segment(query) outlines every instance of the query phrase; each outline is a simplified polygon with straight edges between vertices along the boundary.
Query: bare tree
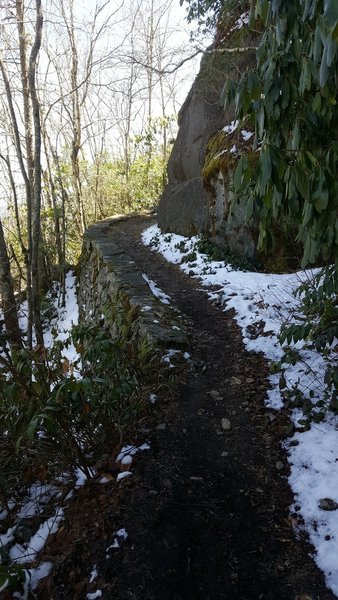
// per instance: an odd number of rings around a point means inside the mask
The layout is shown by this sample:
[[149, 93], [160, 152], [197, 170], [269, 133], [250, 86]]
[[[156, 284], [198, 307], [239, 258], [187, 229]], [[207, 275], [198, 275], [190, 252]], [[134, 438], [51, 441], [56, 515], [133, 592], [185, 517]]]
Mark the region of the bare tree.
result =
[[[109, 176], [109, 160], [113, 164], [123, 159], [122, 169], [126, 184], [126, 190], [130, 189], [129, 178], [137, 153], [144, 153], [146, 144], [150, 161], [152, 150], [153, 123], [161, 116], [163, 159], [167, 158], [170, 116], [174, 109], [172, 99], [181, 79], [177, 73], [169, 74], [169, 66], [182, 60], [182, 51], [171, 38], [174, 28], [170, 11], [173, 0], [120, 0], [120, 4], [107, 0], [93, 0], [88, 5], [78, 0], [45, 0], [44, 6], [46, 35], [42, 46], [42, 0], [9, 0], [0, 6], [2, 18], [0, 68], [6, 100], [0, 120], [0, 127], [15, 150], [2, 150], [1, 164], [10, 188], [19, 245], [27, 270], [27, 296], [29, 308], [29, 344], [31, 339], [30, 327], [34, 324], [38, 341], [42, 344], [42, 332], [39, 320], [39, 289], [45, 258], [59, 262], [61, 278], [64, 282], [64, 265], [73, 250], [65, 241], [81, 235], [89, 220], [106, 215], [111, 187], [102, 185], [102, 175]], [[130, 210], [133, 204], [132, 190], [118, 200], [120, 210]], [[23, 197], [28, 210], [24, 225], [21, 207]], [[40, 231], [48, 218], [48, 233]], [[44, 241], [53, 250], [42, 252]], [[41, 226], [41, 206], [46, 208]], [[134, 143], [137, 136], [143, 140], [143, 145]]]
[[37, 60], [41, 45], [43, 19], [42, 14], [41, 0], [35, 0], [35, 23], [33, 27], [34, 40], [30, 49], [29, 42], [29, 37], [24, 26], [26, 21], [24, 0], [16, 0], [15, 25], [19, 40], [19, 78], [21, 85], [20, 93], [23, 105], [22, 133], [20, 128], [21, 116], [17, 99], [17, 81], [14, 75], [9, 76], [4, 57], [0, 55], [0, 69], [4, 85], [7, 101], [10, 120], [10, 129], [16, 152], [16, 157], [24, 184], [27, 212], [27, 249], [23, 241], [18, 216], [18, 204], [15, 181], [9, 159], [5, 160], [8, 172], [16, 209], [16, 219], [21, 247], [25, 258], [27, 273], [28, 329], [28, 345], [32, 344], [32, 325], [34, 325], [36, 340], [39, 345], [43, 345], [43, 335], [40, 315], [39, 286], [40, 275], [39, 268], [41, 195], [41, 142], [40, 107], [36, 89], [36, 80]]
[[[69, 41], [71, 54], [70, 80], [71, 86], [71, 100], [70, 121], [72, 129], [71, 150], [71, 160], [73, 180], [74, 192], [78, 211], [79, 227], [81, 233], [83, 234], [86, 228], [86, 222], [82, 199], [81, 180], [80, 174], [79, 157], [81, 146], [81, 136], [82, 132], [81, 125], [81, 111], [80, 107], [81, 101], [80, 96], [79, 73], [79, 67], [78, 48], [75, 34], [74, 17], [74, 0], [66, 0], [69, 7], [69, 13], [67, 16], [64, 0], [61, 0], [61, 9]], [[88, 68], [88, 78], [90, 75], [90, 70], [91, 66], [89, 63]]]
[[33, 118], [34, 133], [33, 174], [34, 185], [33, 189], [32, 216], [32, 235], [31, 258], [32, 292], [33, 319], [37, 344], [43, 346], [44, 343], [40, 312], [40, 285], [39, 255], [41, 234], [41, 179], [42, 175], [41, 162], [41, 147], [42, 143], [40, 115], [40, 105], [36, 88], [36, 80], [37, 58], [41, 47], [43, 20], [41, 0], [35, 0], [36, 12], [35, 36], [29, 59], [29, 87]]
[[2, 304], [6, 331], [11, 347], [17, 349], [22, 346], [21, 332], [19, 327], [17, 310], [12, 279], [11, 275], [10, 266], [6, 243], [4, 235], [2, 223], [0, 218], [0, 294], [2, 298]]

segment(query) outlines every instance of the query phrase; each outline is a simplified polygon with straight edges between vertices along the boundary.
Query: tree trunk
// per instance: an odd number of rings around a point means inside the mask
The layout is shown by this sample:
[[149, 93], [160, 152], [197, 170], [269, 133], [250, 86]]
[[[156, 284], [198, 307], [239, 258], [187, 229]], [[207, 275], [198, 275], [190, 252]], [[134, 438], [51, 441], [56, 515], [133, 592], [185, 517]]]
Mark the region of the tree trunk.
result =
[[78, 53], [74, 27], [73, 0], [70, 1], [70, 18], [68, 24], [63, 4], [62, 5], [63, 12], [71, 49], [71, 80], [72, 92], [71, 96], [72, 102], [72, 129], [71, 154], [72, 176], [76, 203], [78, 211], [78, 223], [81, 236], [86, 228], [86, 222], [82, 198], [82, 190], [80, 172], [79, 154], [81, 147], [81, 118], [80, 101], [78, 79]]
[[50, 146], [54, 162], [57, 169], [57, 177], [61, 193], [61, 221], [62, 243], [63, 267], [61, 277], [61, 287], [62, 291], [61, 300], [61, 306], [64, 307], [66, 300], [66, 208], [68, 199], [68, 195], [63, 183], [60, 165], [58, 157], [56, 153], [52, 148], [52, 146]]
[[18, 317], [12, 279], [10, 269], [10, 265], [1, 219], [0, 221], [0, 292], [2, 299], [5, 326], [10, 345], [14, 349], [18, 349], [22, 347], [22, 340], [21, 333], [18, 322]]
[[51, 164], [51, 146], [49, 137], [44, 126], [43, 131], [44, 150], [47, 166], [47, 171], [48, 185], [50, 192], [51, 204], [53, 213], [54, 229], [55, 242], [58, 260], [58, 264], [59, 274], [64, 270], [64, 258], [62, 250], [62, 244], [60, 220], [60, 210], [57, 201], [57, 193], [54, 181]]
[[[2, 57], [0, 55], [0, 70], [2, 74], [11, 121], [15, 145], [16, 153], [21, 173], [24, 181], [27, 207], [27, 213], [31, 215], [32, 197], [32, 190], [25, 166], [24, 154], [22, 146], [18, 123], [16, 116], [14, 102], [8, 76]], [[27, 340], [28, 347], [31, 347], [32, 341], [32, 312], [31, 273], [31, 258], [30, 247], [29, 248], [26, 254], [27, 262], [27, 291], [28, 313]], [[31, 235], [31, 226], [28, 230], [28, 239]], [[30, 225], [30, 217], [27, 217]], [[27, 244], [30, 246], [30, 242]]]
[[29, 192], [26, 184], [27, 223], [27, 229], [28, 247], [26, 255], [27, 283], [28, 323], [27, 337], [29, 348], [32, 344], [33, 309], [32, 290], [32, 277], [31, 268], [32, 246], [32, 206], [33, 198], [32, 198], [34, 186], [34, 162], [33, 145], [32, 122], [32, 114], [30, 102], [29, 77], [28, 70], [27, 47], [27, 34], [25, 28], [24, 0], [16, 0], [16, 13], [19, 38], [20, 67], [23, 104], [24, 128], [25, 133], [26, 151], [27, 174], [29, 182]]
[[36, 89], [36, 63], [41, 45], [43, 20], [41, 4], [41, 0], [36, 0], [36, 14], [35, 37], [30, 56], [29, 63], [29, 84], [33, 115], [34, 133], [34, 186], [33, 201], [32, 224], [32, 254], [31, 259], [32, 291], [33, 319], [37, 343], [40, 347], [44, 345], [43, 334], [40, 313], [40, 293], [39, 282], [40, 278], [39, 265], [39, 256], [41, 232], [41, 225], [40, 221], [41, 209], [41, 136], [40, 107]]

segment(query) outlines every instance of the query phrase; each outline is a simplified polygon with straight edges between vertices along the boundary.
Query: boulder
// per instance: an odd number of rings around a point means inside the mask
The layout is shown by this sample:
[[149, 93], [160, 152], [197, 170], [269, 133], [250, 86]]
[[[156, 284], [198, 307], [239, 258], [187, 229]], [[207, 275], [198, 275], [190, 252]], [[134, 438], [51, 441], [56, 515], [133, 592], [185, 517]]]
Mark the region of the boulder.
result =
[[209, 232], [210, 241], [222, 249], [228, 254], [237, 257], [242, 257], [244, 256], [253, 262], [257, 262], [258, 258], [256, 249], [258, 236], [258, 227], [253, 223], [247, 224], [245, 216], [246, 210], [246, 203], [242, 200], [236, 203], [232, 202], [231, 192], [228, 181], [220, 172], [217, 179], [213, 184], [214, 190], [213, 202], [210, 202], [209, 216], [211, 224]]
[[224, 84], [224, 67], [225, 57], [221, 55], [206, 54], [202, 59], [200, 71], [180, 111], [178, 119], [179, 130], [168, 165], [168, 183], [160, 201], [158, 212], [158, 224], [163, 231], [174, 231], [183, 235], [190, 235], [197, 232], [207, 233], [209, 226], [209, 194], [203, 187], [202, 171], [204, 163], [207, 144], [211, 136], [221, 128], [229, 119], [229, 114], [225, 112], [219, 102], [220, 92]]
[[[225, 111], [220, 99], [222, 90], [227, 79], [237, 80], [254, 60], [255, 54], [251, 52], [228, 53], [224, 50], [226, 46], [235, 47], [257, 45], [257, 34], [252, 34], [246, 27], [248, 2], [242, 0], [235, 11], [225, 15], [217, 32], [215, 41], [201, 60], [200, 70], [180, 111], [178, 120], [179, 130], [168, 165], [168, 183], [161, 198], [157, 215], [159, 227], [164, 231], [169, 231], [188, 236], [200, 233], [231, 254], [256, 258], [257, 226], [249, 227], [245, 222], [246, 200], [230, 209], [231, 192], [229, 186], [230, 177], [228, 173], [233, 173], [237, 156], [229, 155], [232, 151], [228, 145], [231, 137], [223, 130], [233, 119], [235, 108], [231, 107]], [[232, 162], [226, 169], [223, 168], [226, 162]], [[231, 156], [234, 161], [224, 160]]]
[[209, 234], [210, 226], [210, 220], [209, 199], [207, 191], [203, 188], [203, 178], [199, 176], [167, 187], [163, 195], [158, 212], [158, 223], [162, 231], [168, 231], [177, 233], [189, 237], [198, 233], [205, 235]]

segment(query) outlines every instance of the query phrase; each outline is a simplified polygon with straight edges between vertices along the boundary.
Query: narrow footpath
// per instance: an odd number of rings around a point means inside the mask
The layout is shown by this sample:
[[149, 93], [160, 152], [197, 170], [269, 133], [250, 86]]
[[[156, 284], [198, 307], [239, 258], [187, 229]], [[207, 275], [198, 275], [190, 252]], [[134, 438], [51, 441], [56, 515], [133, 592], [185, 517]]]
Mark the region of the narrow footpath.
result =
[[[311, 558], [312, 548], [296, 529], [300, 524], [297, 512], [290, 516], [289, 509], [293, 499], [287, 483], [288, 466], [280, 444], [288, 424], [287, 414], [269, 411], [263, 403], [267, 388], [268, 365], [263, 356], [245, 351], [240, 331], [231, 314], [212, 304], [199, 288], [198, 281], [186, 275], [140, 243], [141, 231], [155, 222], [153, 218], [139, 217], [120, 222], [102, 232], [127, 253], [142, 273], [153, 279], [162, 290], [171, 297], [173, 310], [177, 309], [188, 333], [190, 359], [174, 372], [182, 373], [175, 388], [162, 389], [151, 420], [143, 420], [144, 439], [150, 440], [150, 451], [138, 454], [132, 476], [116, 492], [93, 481], [79, 491], [66, 516], [64, 529], [53, 543], [54, 552], [59, 554], [48, 589], [41, 591], [38, 598], [52, 600], [72, 600], [99, 597], [112, 600], [332, 600], [336, 597], [325, 587], [324, 578]], [[116, 550], [106, 553], [114, 532], [122, 527], [126, 529], [128, 537]], [[95, 565], [99, 575], [92, 587], [88, 587], [90, 568]], [[228, 419], [231, 426], [227, 431], [222, 428], [222, 419]], [[103, 592], [101, 596], [94, 595], [97, 588]]]
[[[230, 314], [212, 305], [195, 280], [187, 276], [140, 243], [141, 230], [153, 223], [150, 219], [139, 218], [120, 223], [106, 233], [129, 254], [141, 271], [154, 280], [163, 291], [171, 296], [173, 306], [179, 310], [187, 326], [190, 338], [191, 356], [189, 374], [165, 409], [162, 418], [166, 426], [152, 435], [152, 459], [144, 461], [140, 487], [131, 491], [126, 512], [126, 525], [132, 540], [124, 549], [122, 562], [115, 576], [113, 597], [117, 600], [283, 600], [327, 600], [335, 597], [325, 588], [323, 577], [310, 557], [311, 549], [304, 539], [296, 539], [297, 515], [288, 515], [292, 497], [286, 481], [287, 463], [280, 446], [288, 416], [268, 411], [264, 404], [268, 369], [264, 357], [245, 351], [239, 329]], [[222, 431], [221, 422], [224, 417], [230, 420], [231, 428], [229, 432]], [[281, 472], [276, 467], [282, 461], [284, 468]]]

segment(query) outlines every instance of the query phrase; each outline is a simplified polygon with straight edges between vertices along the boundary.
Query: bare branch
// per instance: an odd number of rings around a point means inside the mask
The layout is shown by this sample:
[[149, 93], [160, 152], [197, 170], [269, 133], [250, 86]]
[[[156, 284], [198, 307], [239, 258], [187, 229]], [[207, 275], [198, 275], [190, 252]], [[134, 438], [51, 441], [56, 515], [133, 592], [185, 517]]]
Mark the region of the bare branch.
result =
[[155, 73], [159, 75], [173, 74], [177, 71], [186, 63], [192, 60], [200, 54], [209, 55], [219, 53], [235, 54], [256, 51], [258, 50], [258, 47], [252, 46], [246, 46], [248, 47], [225, 48], [216, 48], [207, 50], [200, 48], [196, 49], [196, 51], [176, 64], [173, 68], [169, 68], [170, 65], [168, 65], [162, 69], [159, 69], [155, 67], [151, 67], [142, 61], [138, 60], [135, 56], [127, 56], [133, 63], [141, 66], [146, 69], [151, 69]]

